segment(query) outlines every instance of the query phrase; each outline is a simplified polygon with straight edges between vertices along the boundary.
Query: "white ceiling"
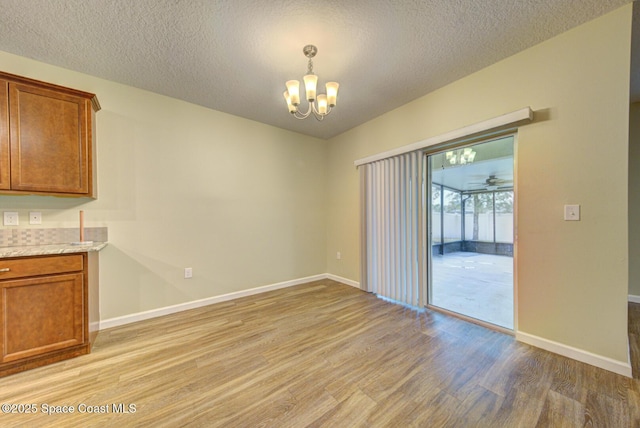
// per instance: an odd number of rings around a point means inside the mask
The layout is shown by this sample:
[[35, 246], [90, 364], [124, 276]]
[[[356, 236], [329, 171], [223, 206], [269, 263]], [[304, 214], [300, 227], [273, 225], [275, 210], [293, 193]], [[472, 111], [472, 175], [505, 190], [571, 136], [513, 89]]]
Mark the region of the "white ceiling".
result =
[[[177, 98], [218, 110], [320, 138], [330, 138], [460, 78], [630, 2], [626, 0], [249, 0], [0, 0], [0, 50]], [[310, 42], [319, 48], [313, 66], [321, 84], [333, 79], [341, 84], [336, 110], [321, 123], [313, 119], [295, 120], [287, 111], [282, 94], [285, 80], [301, 79], [307, 68], [301, 48]], [[634, 58], [633, 99], [640, 100], [640, 58]]]

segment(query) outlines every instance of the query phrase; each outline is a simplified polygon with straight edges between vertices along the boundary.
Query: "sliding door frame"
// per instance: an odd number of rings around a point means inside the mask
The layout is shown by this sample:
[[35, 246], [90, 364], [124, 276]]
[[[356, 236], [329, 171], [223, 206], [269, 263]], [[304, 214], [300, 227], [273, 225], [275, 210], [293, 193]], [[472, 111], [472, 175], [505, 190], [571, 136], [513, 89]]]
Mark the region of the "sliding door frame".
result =
[[[514, 336], [518, 329], [518, 221], [518, 137], [518, 131], [514, 129], [488, 136], [480, 136], [475, 139], [432, 146], [423, 151], [423, 161], [426, 167], [424, 169], [426, 175], [425, 184], [425, 206], [424, 210], [426, 223], [424, 240], [425, 244], [426, 266], [426, 272], [424, 284], [424, 292], [427, 297], [427, 308], [433, 310], [457, 317], [470, 322], [476, 324]], [[432, 305], [432, 293], [431, 286], [433, 279], [432, 244], [432, 224], [431, 220], [432, 208], [432, 167], [428, 157], [447, 151], [489, 142], [510, 136], [513, 136], [513, 330], [467, 316]]]

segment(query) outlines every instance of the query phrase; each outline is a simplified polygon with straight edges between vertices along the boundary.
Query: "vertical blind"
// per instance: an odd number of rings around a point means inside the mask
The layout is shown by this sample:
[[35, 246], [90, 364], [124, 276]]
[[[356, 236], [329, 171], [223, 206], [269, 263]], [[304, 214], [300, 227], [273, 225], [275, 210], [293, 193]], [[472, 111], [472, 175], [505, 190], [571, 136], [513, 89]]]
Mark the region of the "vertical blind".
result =
[[361, 288], [372, 293], [412, 306], [421, 307], [426, 306], [426, 265], [425, 242], [426, 236], [425, 199], [425, 163], [423, 155], [419, 152], [412, 152], [365, 164], [359, 166], [361, 199]]

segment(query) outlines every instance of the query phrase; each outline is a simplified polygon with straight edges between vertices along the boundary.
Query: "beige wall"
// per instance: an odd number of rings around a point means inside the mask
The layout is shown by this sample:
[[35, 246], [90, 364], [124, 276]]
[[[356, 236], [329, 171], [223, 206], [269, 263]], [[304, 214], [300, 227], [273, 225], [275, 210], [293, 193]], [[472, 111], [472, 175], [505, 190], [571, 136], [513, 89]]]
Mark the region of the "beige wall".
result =
[[629, 131], [629, 237], [629, 294], [640, 298], [640, 187], [640, 103], [633, 103], [630, 108]]
[[[0, 52], [0, 64], [4, 71], [96, 93], [102, 106], [97, 116], [98, 172], [99, 198], [95, 201], [36, 196], [0, 196], [0, 210], [19, 210], [22, 228], [26, 224], [29, 210], [43, 211], [43, 227], [77, 227], [78, 209], [84, 209], [87, 226], [108, 226], [110, 244], [101, 254], [101, 320], [327, 272], [325, 252], [326, 244], [326, 142], [140, 90]], [[194, 277], [190, 280], [183, 279], [183, 267], [193, 267]]]
[[[518, 247], [517, 279], [518, 331], [626, 363], [628, 359], [626, 307], [628, 281], [627, 172], [631, 4], [622, 8], [491, 66], [334, 138], [329, 141], [327, 262], [329, 272], [353, 280], [359, 280], [358, 175], [353, 160], [415, 142], [528, 106], [536, 111], [535, 123], [522, 127], [517, 137]], [[581, 204], [583, 219], [579, 222], [563, 222], [563, 204]], [[336, 260], [335, 251], [342, 251], [342, 260]]]

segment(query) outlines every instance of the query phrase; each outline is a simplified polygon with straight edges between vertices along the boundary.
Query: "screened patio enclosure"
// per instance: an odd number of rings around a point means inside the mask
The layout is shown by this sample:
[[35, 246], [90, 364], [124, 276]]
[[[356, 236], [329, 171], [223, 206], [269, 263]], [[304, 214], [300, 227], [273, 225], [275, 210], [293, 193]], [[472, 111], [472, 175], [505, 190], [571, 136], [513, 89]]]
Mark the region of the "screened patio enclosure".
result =
[[446, 187], [441, 184], [432, 182], [432, 207], [431, 211], [432, 231], [432, 249], [435, 254], [443, 254], [460, 251], [508, 256], [513, 257], [513, 190], [475, 191], [465, 191]]
[[438, 307], [508, 329], [513, 329], [514, 192], [513, 183], [513, 136], [503, 138], [471, 146], [476, 157], [470, 162], [462, 164], [450, 162], [451, 153], [444, 152], [429, 156], [430, 196], [429, 224], [431, 256], [430, 261], [429, 304]]

